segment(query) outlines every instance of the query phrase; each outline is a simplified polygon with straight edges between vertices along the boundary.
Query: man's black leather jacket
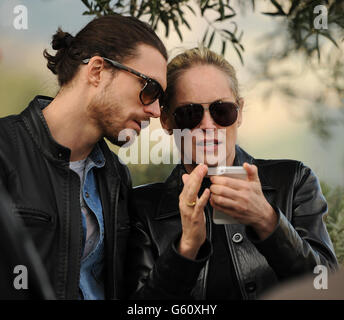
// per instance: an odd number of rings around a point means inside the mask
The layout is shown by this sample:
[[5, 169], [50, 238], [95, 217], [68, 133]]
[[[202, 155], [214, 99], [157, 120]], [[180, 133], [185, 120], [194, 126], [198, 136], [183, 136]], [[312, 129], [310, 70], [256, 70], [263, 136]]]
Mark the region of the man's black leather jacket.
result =
[[[324, 216], [327, 211], [327, 204], [323, 196], [317, 179], [310, 169], [298, 161], [286, 160], [259, 160], [253, 158], [236, 145], [236, 156], [234, 165], [241, 165], [245, 162], [257, 165], [264, 195], [278, 215], [278, 226], [264, 241], [259, 241], [252, 228], [241, 225], [225, 225], [226, 236], [241, 294], [243, 299], [255, 299], [265, 290], [281, 281], [312, 271], [317, 264], [327, 265], [330, 269], [336, 268], [337, 263], [332, 244], [323, 221]], [[165, 183], [158, 183], [135, 188], [133, 197], [134, 201], [131, 211], [132, 226], [130, 240], [129, 259], [126, 267], [129, 293], [133, 298], [144, 299], [205, 299], [209, 260], [212, 250], [211, 238], [212, 232], [209, 220], [211, 207], [207, 206], [205, 212], [207, 219], [207, 239], [201, 248], [196, 260], [190, 260], [179, 255], [176, 249], [181, 232], [181, 225], [179, 209], [179, 195], [183, 187], [181, 176], [185, 172], [182, 165], [177, 165]]]
[[[12, 214], [21, 217], [32, 239], [45, 267], [57, 299], [79, 299], [79, 285], [80, 267], [82, 252], [82, 225], [80, 203], [80, 180], [78, 175], [69, 169], [70, 150], [60, 145], [52, 138], [42, 113], [42, 109], [52, 98], [37, 96], [21, 114], [0, 119], [0, 178], [2, 183], [11, 197], [14, 204]], [[103, 208], [105, 231], [105, 253], [104, 260], [106, 298], [121, 298], [123, 294], [123, 265], [126, 249], [127, 238], [129, 233], [128, 198], [131, 187], [130, 175], [127, 169], [109, 149], [105, 141], [101, 139], [98, 143], [106, 159], [105, 167], [94, 169]], [[0, 247], [6, 245], [0, 233]]]

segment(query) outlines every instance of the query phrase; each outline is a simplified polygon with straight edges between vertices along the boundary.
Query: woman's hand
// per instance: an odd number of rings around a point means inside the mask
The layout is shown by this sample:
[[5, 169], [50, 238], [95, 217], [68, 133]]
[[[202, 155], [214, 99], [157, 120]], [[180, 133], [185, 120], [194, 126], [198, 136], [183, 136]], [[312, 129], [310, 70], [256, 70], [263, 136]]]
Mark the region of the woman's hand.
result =
[[182, 234], [178, 249], [179, 253], [184, 256], [191, 259], [195, 259], [199, 250], [199, 249], [206, 239], [206, 221], [204, 213], [204, 208], [208, 201], [210, 194], [210, 190], [206, 188], [200, 198], [198, 198], [198, 193], [202, 183], [203, 179], [207, 173], [207, 165], [200, 164], [189, 174], [184, 174], [182, 178], [183, 179], [184, 187], [179, 197], [179, 208], [181, 216], [182, 228]]
[[277, 215], [274, 210], [264, 197], [258, 175], [258, 170], [256, 166], [245, 163], [243, 166], [246, 171], [248, 176], [247, 181], [243, 180], [220, 176], [212, 176], [211, 179], [212, 184], [210, 188], [211, 193], [210, 202], [213, 207], [220, 211], [229, 215], [237, 220], [242, 224], [249, 225], [253, 228], [261, 240], [265, 239], [274, 229], [277, 224]]

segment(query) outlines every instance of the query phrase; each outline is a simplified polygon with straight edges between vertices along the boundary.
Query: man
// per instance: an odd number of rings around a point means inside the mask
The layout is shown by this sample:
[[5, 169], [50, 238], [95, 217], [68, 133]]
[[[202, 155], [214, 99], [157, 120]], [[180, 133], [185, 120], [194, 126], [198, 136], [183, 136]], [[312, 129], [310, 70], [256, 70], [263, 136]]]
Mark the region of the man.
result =
[[57, 75], [61, 89], [54, 99], [38, 95], [21, 114], [0, 119], [0, 178], [14, 202], [12, 214], [21, 217], [32, 238], [47, 271], [54, 293], [58, 299], [111, 299], [123, 297], [123, 263], [129, 229], [129, 221], [127, 210], [129, 191], [131, 187], [130, 176], [127, 169], [109, 149], [103, 137], [118, 145], [125, 143], [118, 138], [123, 129], [132, 129], [139, 133], [141, 121], [160, 116], [159, 100], [166, 86], [166, 64], [167, 56], [165, 47], [149, 26], [135, 18], [114, 15], [94, 19], [74, 37], [60, 29], [53, 37], [52, 46], [57, 51], [55, 55], [44, 52], [50, 70]]

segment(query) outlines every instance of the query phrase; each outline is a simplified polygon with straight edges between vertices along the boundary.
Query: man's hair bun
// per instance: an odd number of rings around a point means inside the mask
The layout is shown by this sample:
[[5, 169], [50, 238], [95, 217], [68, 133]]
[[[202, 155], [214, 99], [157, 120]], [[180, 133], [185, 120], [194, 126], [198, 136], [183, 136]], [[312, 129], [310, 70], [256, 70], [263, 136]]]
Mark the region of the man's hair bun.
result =
[[67, 32], [63, 32], [60, 27], [57, 31], [53, 36], [52, 43], [52, 47], [54, 50], [58, 50], [70, 47], [72, 42], [74, 38], [72, 35]]
[[[57, 51], [50, 55], [46, 49], [42, 52], [47, 61], [47, 66], [52, 72], [58, 76], [58, 82], [61, 87], [69, 83], [77, 73], [84, 59], [90, 58], [96, 55], [113, 59], [120, 62], [126, 59], [135, 58], [138, 54], [137, 46], [141, 44], [146, 44], [158, 50], [167, 61], [167, 54], [166, 49], [161, 41], [151, 27], [146, 23], [141, 21], [136, 18], [115, 14], [96, 18], [91, 21], [81, 30], [74, 37], [70, 34], [58, 28], [51, 41], [52, 48]], [[106, 68], [110, 67], [106, 65]]]

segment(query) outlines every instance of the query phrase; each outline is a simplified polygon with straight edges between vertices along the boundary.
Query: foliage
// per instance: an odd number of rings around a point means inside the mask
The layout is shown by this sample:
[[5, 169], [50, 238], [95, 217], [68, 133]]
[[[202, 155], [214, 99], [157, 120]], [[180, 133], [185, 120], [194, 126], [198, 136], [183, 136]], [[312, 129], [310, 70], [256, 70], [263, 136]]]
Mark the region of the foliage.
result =
[[[197, 9], [199, 15], [209, 24], [203, 36], [202, 43], [208, 47], [212, 46], [216, 37], [219, 37], [222, 42], [222, 53], [224, 54], [229, 42], [237, 53], [243, 63], [242, 53], [245, 49], [241, 43], [243, 32], [239, 32], [237, 24], [232, 19], [238, 14], [230, 4], [231, 0], [199, 0], [195, 1], [189, 0], [151, 0], [147, 1], [135, 0], [119, 0], [114, 2], [110, 0], [81, 0], [88, 9], [82, 14], [99, 16], [115, 13], [134, 16], [138, 18], [148, 17], [148, 21], [155, 31], [160, 23], [165, 27], [165, 36], [169, 37], [171, 26], [178, 35], [181, 42], [183, 38], [180, 26], [184, 26], [190, 30], [192, 30], [189, 20], [190, 15], [197, 16]], [[213, 16], [217, 16], [210, 21], [207, 16]], [[252, 0], [253, 5], [255, 0]]]
[[340, 264], [344, 265], [344, 187], [340, 187], [332, 188], [328, 185], [322, 182], [322, 189], [326, 199], [328, 203], [329, 209], [328, 215], [326, 216], [325, 220], [329, 234], [333, 243], [337, 258]]
[[[321, 47], [320, 42], [320, 38], [323, 37], [329, 40], [337, 47], [339, 47], [331, 31], [333, 26], [337, 26], [344, 30], [343, 1], [307, 0], [303, 1], [299, 0], [279, 1], [270, 0], [276, 10], [275, 12], [264, 12], [264, 14], [276, 17], [279, 16], [286, 19], [290, 40], [288, 44], [289, 48], [285, 53], [288, 54], [293, 51], [303, 51], [310, 57], [316, 50], [319, 60], [321, 55], [320, 51]], [[319, 29], [315, 28], [314, 23], [316, 17], [318, 13], [315, 13], [315, 7], [319, 5], [325, 5], [328, 11], [328, 25], [332, 26], [325, 29]]]
[[[190, 30], [198, 26], [190, 24], [190, 17], [195, 16], [208, 23], [201, 42], [209, 48], [215, 45], [216, 39], [222, 43], [221, 53], [224, 55], [230, 44], [244, 65], [244, 57], [243, 32], [233, 19], [241, 12], [245, 12], [247, 8], [256, 11], [258, 6], [264, 5], [267, 9], [259, 13], [269, 16], [279, 23], [273, 32], [266, 34], [265, 40], [266, 44], [262, 52], [257, 55], [257, 69], [252, 73], [258, 76], [254, 81], [258, 83], [269, 83], [266, 96], [278, 93], [295, 104], [302, 99], [310, 107], [304, 111], [314, 133], [324, 140], [331, 137], [331, 126], [344, 124], [344, 63], [341, 43], [344, 39], [344, 0], [249, 0], [117, 0], [81, 0], [87, 9], [83, 14], [100, 16], [115, 13], [134, 16], [138, 18], [145, 18], [152, 26], [155, 31], [160, 24], [164, 26], [166, 38], [170, 33], [172, 27], [182, 42], [183, 36], [180, 28], [184, 26]], [[271, 70], [280, 70], [280, 66], [295, 54], [304, 58], [305, 64], [313, 73], [313, 77], [319, 79], [319, 83], [323, 84], [323, 88], [311, 94], [307, 94], [297, 86], [293, 86], [290, 80], [287, 84], [280, 81], [287, 75], [282, 71], [276, 73]], [[324, 29], [316, 29], [314, 23], [316, 17], [320, 14], [314, 8], [320, 4], [326, 7], [328, 14], [328, 27]], [[298, 72], [290, 72], [287, 76], [291, 80], [297, 76]], [[341, 114], [328, 112], [332, 109], [343, 110]], [[283, 43], [282, 47], [274, 51], [275, 43]]]
[[[344, 0], [333, 1], [307, 0], [306, 1], [278, 1], [284, 5], [280, 7], [275, 0], [276, 10], [272, 15], [280, 18], [280, 23], [274, 31], [268, 34], [260, 40], [269, 50], [263, 49], [257, 56], [257, 61], [255, 73], [259, 75], [255, 81], [260, 84], [265, 83], [273, 84], [266, 90], [265, 97], [270, 97], [274, 93], [279, 93], [279, 96], [293, 104], [297, 105], [299, 101], [308, 106], [304, 111], [313, 131], [324, 140], [328, 140], [332, 135], [331, 129], [335, 126], [343, 125], [344, 121], [344, 62], [343, 58], [344, 24]], [[328, 11], [327, 29], [315, 29], [314, 24], [314, 18], [318, 15], [314, 13], [314, 8], [323, 3]], [[306, 72], [310, 73], [313, 79], [322, 86], [314, 90], [305, 90], [305, 87], [298, 85], [300, 80]], [[302, 70], [289, 68], [287, 72], [282, 71], [281, 65], [292, 61], [296, 54], [303, 65]], [[287, 2], [291, 4], [287, 10]], [[277, 42], [281, 46], [275, 46]]]
[[[82, 14], [101, 16], [115, 13], [134, 16], [141, 19], [144, 16], [148, 16], [148, 20], [155, 31], [160, 23], [165, 27], [165, 36], [168, 38], [171, 24], [182, 42], [183, 36], [180, 30], [181, 25], [186, 26], [189, 30], [193, 29], [188, 21], [187, 13], [191, 13], [196, 17], [195, 3], [200, 15], [208, 22], [208, 27], [204, 34], [202, 42], [209, 47], [211, 47], [216, 36], [220, 37], [222, 44], [222, 54], [225, 53], [227, 44], [231, 43], [243, 63], [242, 53], [244, 48], [241, 42], [243, 34], [242, 30], [239, 34], [237, 24], [233, 19], [237, 14], [237, 12], [232, 4], [235, 1], [225, 0], [199, 0], [195, 1], [189, 0], [151, 0], [147, 1], [139, 0], [118, 0], [114, 1], [108, 0], [81, 0], [88, 9]], [[320, 59], [320, 37], [326, 38], [338, 47], [337, 43], [329, 29], [316, 29], [314, 26], [314, 20], [316, 16], [314, 9], [317, 5], [325, 5], [328, 10], [329, 17], [328, 22], [329, 25], [335, 25], [343, 29], [344, 27], [343, 5], [341, 0], [337, 1], [311, 0], [270, 0], [270, 4], [275, 10], [271, 12], [261, 12], [272, 17], [281, 17], [287, 21], [287, 27], [290, 38], [292, 41], [292, 50], [304, 51], [309, 55], [316, 51]], [[257, 0], [245, 1], [245, 6], [242, 1], [238, 0], [239, 7], [245, 8], [248, 2], [254, 11], [255, 9]], [[216, 18], [210, 21], [207, 17], [215, 14]]]

